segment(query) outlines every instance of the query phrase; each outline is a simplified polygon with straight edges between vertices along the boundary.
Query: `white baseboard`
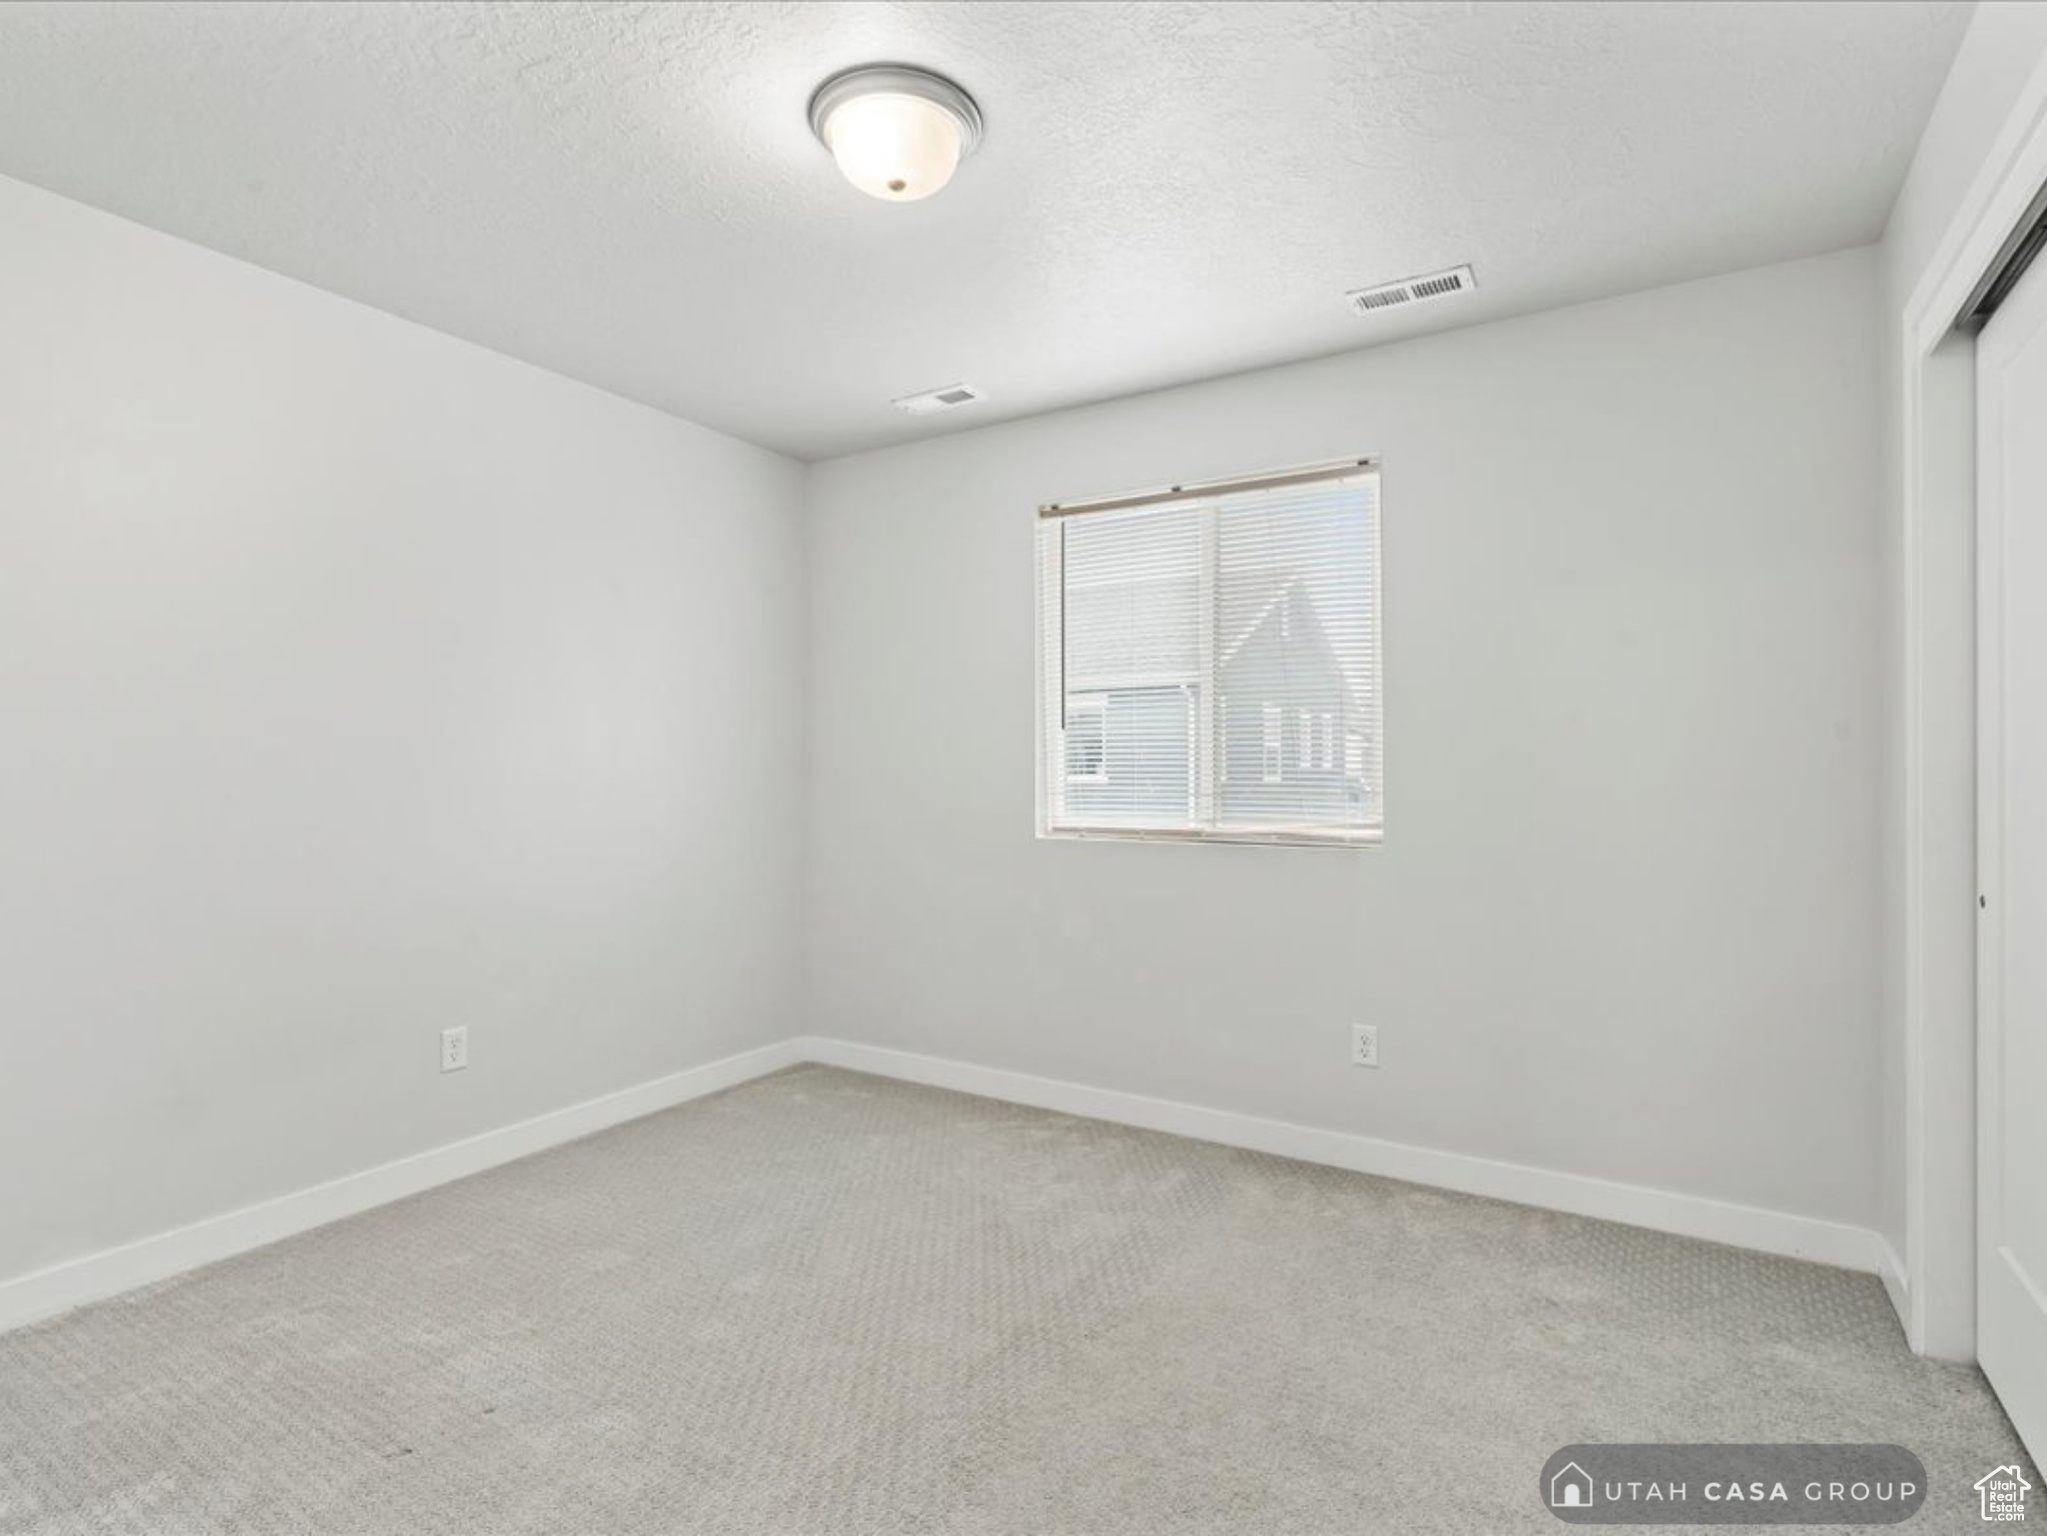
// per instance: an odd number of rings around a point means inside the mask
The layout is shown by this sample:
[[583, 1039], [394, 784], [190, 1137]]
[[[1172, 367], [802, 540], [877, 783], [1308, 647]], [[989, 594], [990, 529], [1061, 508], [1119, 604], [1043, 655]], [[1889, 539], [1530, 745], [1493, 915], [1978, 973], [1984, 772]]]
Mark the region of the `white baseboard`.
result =
[[1879, 1274], [1902, 1318], [1906, 1280], [1894, 1252], [1873, 1232], [1841, 1223], [1373, 1138], [813, 1035], [761, 1047], [147, 1238], [0, 1282], [0, 1332], [128, 1291], [747, 1081], [804, 1060], [1086, 1117]]
[[795, 1041], [784, 1041], [714, 1061], [147, 1238], [65, 1262], [0, 1283], [0, 1332], [187, 1271], [773, 1072], [803, 1059]]
[[1908, 1340], [1916, 1352], [1917, 1344], [1912, 1338], [1913, 1329], [1909, 1301], [1909, 1281], [1906, 1269], [1898, 1253], [1881, 1234], [1871, 1233], [1877, 1256], [1876, 1270]]
[[812, 1036], [795, 1042], [801, 1059], [1076, 1115], [1573, 1214], [1588, 1216], [1864, 1272], [1879, 1272], [1880, 1237], [1861, 1227], [1680, 1193], [1433, 1149], [830, 1038]]

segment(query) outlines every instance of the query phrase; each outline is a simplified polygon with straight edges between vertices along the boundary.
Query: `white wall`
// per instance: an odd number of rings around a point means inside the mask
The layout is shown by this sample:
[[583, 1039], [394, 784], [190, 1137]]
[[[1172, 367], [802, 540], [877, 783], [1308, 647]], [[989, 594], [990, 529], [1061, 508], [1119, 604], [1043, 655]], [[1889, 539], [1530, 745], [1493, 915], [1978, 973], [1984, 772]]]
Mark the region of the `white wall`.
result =
[[[24, 186], [0, 179], [0, 330], [19, 365], [0, 372], [0, 1166], [33, 1173], [0, 1180], [0, 1280], [805, 1030], [1855, 1223], [1875, 1218], [1875, 260], [1853, 252], [1035, 419], [814, 467], [806, 561], [803, 471], [778, 457]], [[1368, 852], [1045, 843], [1033, 839], [1031, 510], [1039, 501], [1354, 452], [1386, 458], [1389, 842]], [[1383, 1024], [1384, 1069], [1343, 1064], [1350, 1018]], [[438, 1075], [436, 1033], [469, 1024], [475, 1066]], [[798, 914], [799, 823], [809, 820], [809, 879]], [[803, 794], [804, 666], [813, 771]]]
[[[1862, 1225], [1874, 1217], [1877, 1086], [1877, 434], [1874, 255], [1865, 249], [999, 426], [812, 467], [809, 542], [812, 773], [806, 915], [808, 1026], [819, 1033]], [[1032, 510], [1039, 502], [1352, 454], [1385, 458], [1388, 840], [1352, 851], [1037, 841], [1033, 835]], [[1346, 1065], [1350, 1019], [1382, 1024], [1382, 1069]]]
[[[1902, 492], [1906, 431], [1901, 370], [1906, 310], [1954, 223], [1981, 197], [1980, 181], [2023, 90], [2047, 60], [2047, 5], [1989, 2], [1971, 20], [1887, 226], [1880, 252], [1879, 306], [1886, 464], [1882, 548], [1887, 623], [1884, 647], [1882, 1045], [1878, 1228], [1903, 1263], [1912, 1249], [1907, 1228], [1908, 948], [1921, 958], [1915, 983], [1926, 1028], [1917, 1062], [1924, 1099], [1918, 1164], [1927, 1226], [1918, 1240], [1922, 1319], [1900, 1295], [1915, 1345], [1937, 1355], [1970, 1358], [1974, 1339], [1974, 525], [1966, 515], [1931, 518], [1917, 547], [1907, 549]], [[1927, 377], [1926, 474], [1964, 508], [1972, 497], [1973, 382], [1971, 346], [1959, 341], [1945, 348]], [[1917, 850], [1907, 850], [1907, 760], [1915, 753], [1924, 832]], [[1905, 709], [1908, 649], [1921, 667], [1924, 716], [1915, 735]], [[1906, 877], [1913, 866], [1921, 872], [1923, 904], [1914, 916]], [[1908, 573], [1922, 600], [1910, 635], [1905, 592]]]
[[[0, 756], [0, 1280], [793, 1033], [801, 731], [801, 467], [776, 456], [22, 185], [0, 187]], [[436, 1073], [437, 1031], [468, 1024], [474, 1065], [463, 1075]]]

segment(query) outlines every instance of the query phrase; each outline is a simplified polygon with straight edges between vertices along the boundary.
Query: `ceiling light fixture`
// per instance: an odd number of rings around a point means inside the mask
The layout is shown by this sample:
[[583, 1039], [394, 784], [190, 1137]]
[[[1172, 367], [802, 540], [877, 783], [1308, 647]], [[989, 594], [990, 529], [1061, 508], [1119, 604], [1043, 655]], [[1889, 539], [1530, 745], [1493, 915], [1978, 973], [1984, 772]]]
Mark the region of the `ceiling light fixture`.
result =
[[982, 118], [974, 99], [955, 83], [928, 71], [905, 65], [864, 65], [835, 74], [818, 88], [809, 104], [809, 122], [848, 180], [863, 192], [886, 201], [907, 202], [928, 197], [948, 184], [960, 160], [973, 151], [982, 136]]

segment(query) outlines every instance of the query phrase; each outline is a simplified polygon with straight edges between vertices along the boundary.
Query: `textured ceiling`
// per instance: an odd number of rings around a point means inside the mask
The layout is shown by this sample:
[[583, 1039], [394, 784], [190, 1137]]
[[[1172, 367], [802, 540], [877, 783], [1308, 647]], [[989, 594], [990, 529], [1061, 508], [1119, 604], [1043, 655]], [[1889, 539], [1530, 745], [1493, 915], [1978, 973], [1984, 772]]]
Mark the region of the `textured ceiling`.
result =
[[[749, 439], [811, 458], [1065, 405], [1875, 239], [1967, 19], [1968, 6], [1936, 4], [878, 4], [299, 3], [0, 4], [0, 171]], [[807, 94], [829, 72], [872, 59], [909, 60], [953, 74], [981, 100], [988, 138], [945, 193], [923, 204], [883, 205], [846, 186], [805, 125]], [[1343, 290], [1465, 261], [1477, 266], [1478, 295], [1367, 321], [1349, 315]], [[888, 399], [963, 378], [988, 391], [988, 402], [924, 422], [898, 416]]]

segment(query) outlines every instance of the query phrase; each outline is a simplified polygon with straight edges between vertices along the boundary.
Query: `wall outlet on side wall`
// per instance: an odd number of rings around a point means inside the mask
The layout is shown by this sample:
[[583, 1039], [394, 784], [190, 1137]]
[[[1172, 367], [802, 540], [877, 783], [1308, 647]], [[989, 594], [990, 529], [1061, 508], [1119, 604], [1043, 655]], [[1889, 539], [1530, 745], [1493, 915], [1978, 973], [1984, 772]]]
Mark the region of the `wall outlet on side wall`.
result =
[[440, 1068], [443, 1073], [465, 1070], [468, 1064], [468, 1042], [466, 1025], [442, 1030], [440, 1037]]
[[1376, 1068], [1379, 1064], [1378, 1053], [1378, 1027], [1374, 1025], [1358, 1024], [1351, 1025], [1351, 1061], [1353, 1065]]

